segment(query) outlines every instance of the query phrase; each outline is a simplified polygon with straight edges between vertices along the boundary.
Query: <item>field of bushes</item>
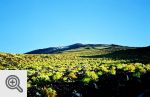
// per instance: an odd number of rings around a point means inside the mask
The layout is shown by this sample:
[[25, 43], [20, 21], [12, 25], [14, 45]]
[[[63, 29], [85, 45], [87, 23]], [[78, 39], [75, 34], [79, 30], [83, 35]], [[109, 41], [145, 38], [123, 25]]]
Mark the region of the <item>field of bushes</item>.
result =
[[[143, 60], [140, 56], [136, 55], [136, 57], [131, 58], [132, 54], [128, 59], [129, 53], [119, 54], [120, 59], [115, 57], [118, 56], [114, 54], [115, 50], [109, 49], [101, 49], [85, 48], [87, 49], [76, 50], [78, 51], [72, 50], [61, 53], [55, 54], [16, 54], [0, 53], [0, 70], [28, 70], [28, 97], [150, 97], [150, 64], [148, 60], [149, 56], [144, 56]], [[116, 51], [120, 51], [117, 48]]]

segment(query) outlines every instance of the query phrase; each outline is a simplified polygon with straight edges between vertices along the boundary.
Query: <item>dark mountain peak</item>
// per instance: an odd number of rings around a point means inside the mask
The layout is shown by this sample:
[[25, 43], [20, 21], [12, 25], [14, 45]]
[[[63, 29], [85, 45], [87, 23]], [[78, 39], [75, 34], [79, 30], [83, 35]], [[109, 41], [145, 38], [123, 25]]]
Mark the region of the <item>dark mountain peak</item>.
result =
[[[81, 43], [75, 43], [75, 44], [72, 44], [72, 45], [78, 45], [79, 46], [85, 45]], [[70, 46], [71, 46], [71, 45]]]
[[109, 45], [113, 47], [117, 46], [121, 46], [122, 45], [113, 44]]
[[71, 48], [75, 48], [84, 47], [85, 45], [81, 43], [77, 43], [70, 45], [67, 47]]

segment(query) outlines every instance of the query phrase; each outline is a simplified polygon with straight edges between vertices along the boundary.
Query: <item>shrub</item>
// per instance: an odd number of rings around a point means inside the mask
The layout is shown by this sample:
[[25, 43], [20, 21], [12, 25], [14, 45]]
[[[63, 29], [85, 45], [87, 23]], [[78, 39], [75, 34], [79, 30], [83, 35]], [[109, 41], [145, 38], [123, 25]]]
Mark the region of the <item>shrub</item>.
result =
[[43, 93], [42, 97], [56, 97], [57, 94], [55, 90], [51, 88], [44, 88], [42, 91], [42, 95]]

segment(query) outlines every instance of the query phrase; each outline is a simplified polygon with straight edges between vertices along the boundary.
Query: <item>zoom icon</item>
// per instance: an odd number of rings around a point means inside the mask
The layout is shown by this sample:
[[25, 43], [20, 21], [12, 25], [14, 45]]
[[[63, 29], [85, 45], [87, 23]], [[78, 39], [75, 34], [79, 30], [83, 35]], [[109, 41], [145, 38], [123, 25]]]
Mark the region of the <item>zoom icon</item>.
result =
[[23, 91], [23, 90], [20, 86], [20, 79], [15, 75], [11, 75], [7, 77], [5, 82], [6, 86], [10, 89], [17, 89], [21, 94]]

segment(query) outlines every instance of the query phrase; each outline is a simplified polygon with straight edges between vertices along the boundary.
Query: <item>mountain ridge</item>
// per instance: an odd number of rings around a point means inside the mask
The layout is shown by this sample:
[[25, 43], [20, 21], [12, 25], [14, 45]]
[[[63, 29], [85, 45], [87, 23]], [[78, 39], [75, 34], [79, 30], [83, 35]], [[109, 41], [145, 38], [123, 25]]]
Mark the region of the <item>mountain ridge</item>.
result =
[[26, 53], [24, 54], [48, 54], [59, 53], [69, 50], [76, 49], [84, 47], [90, 47], [88, 48], [92, 47], [90, 48], [99, 47], [122, 47], [127, 48], [131, 48], [133, 47], [119, 45], [115, 44], [88, 44], [76, 43], [71, 45], [65, 46], [55, 47], [51, 47], [40, 49], [33, 50]]

